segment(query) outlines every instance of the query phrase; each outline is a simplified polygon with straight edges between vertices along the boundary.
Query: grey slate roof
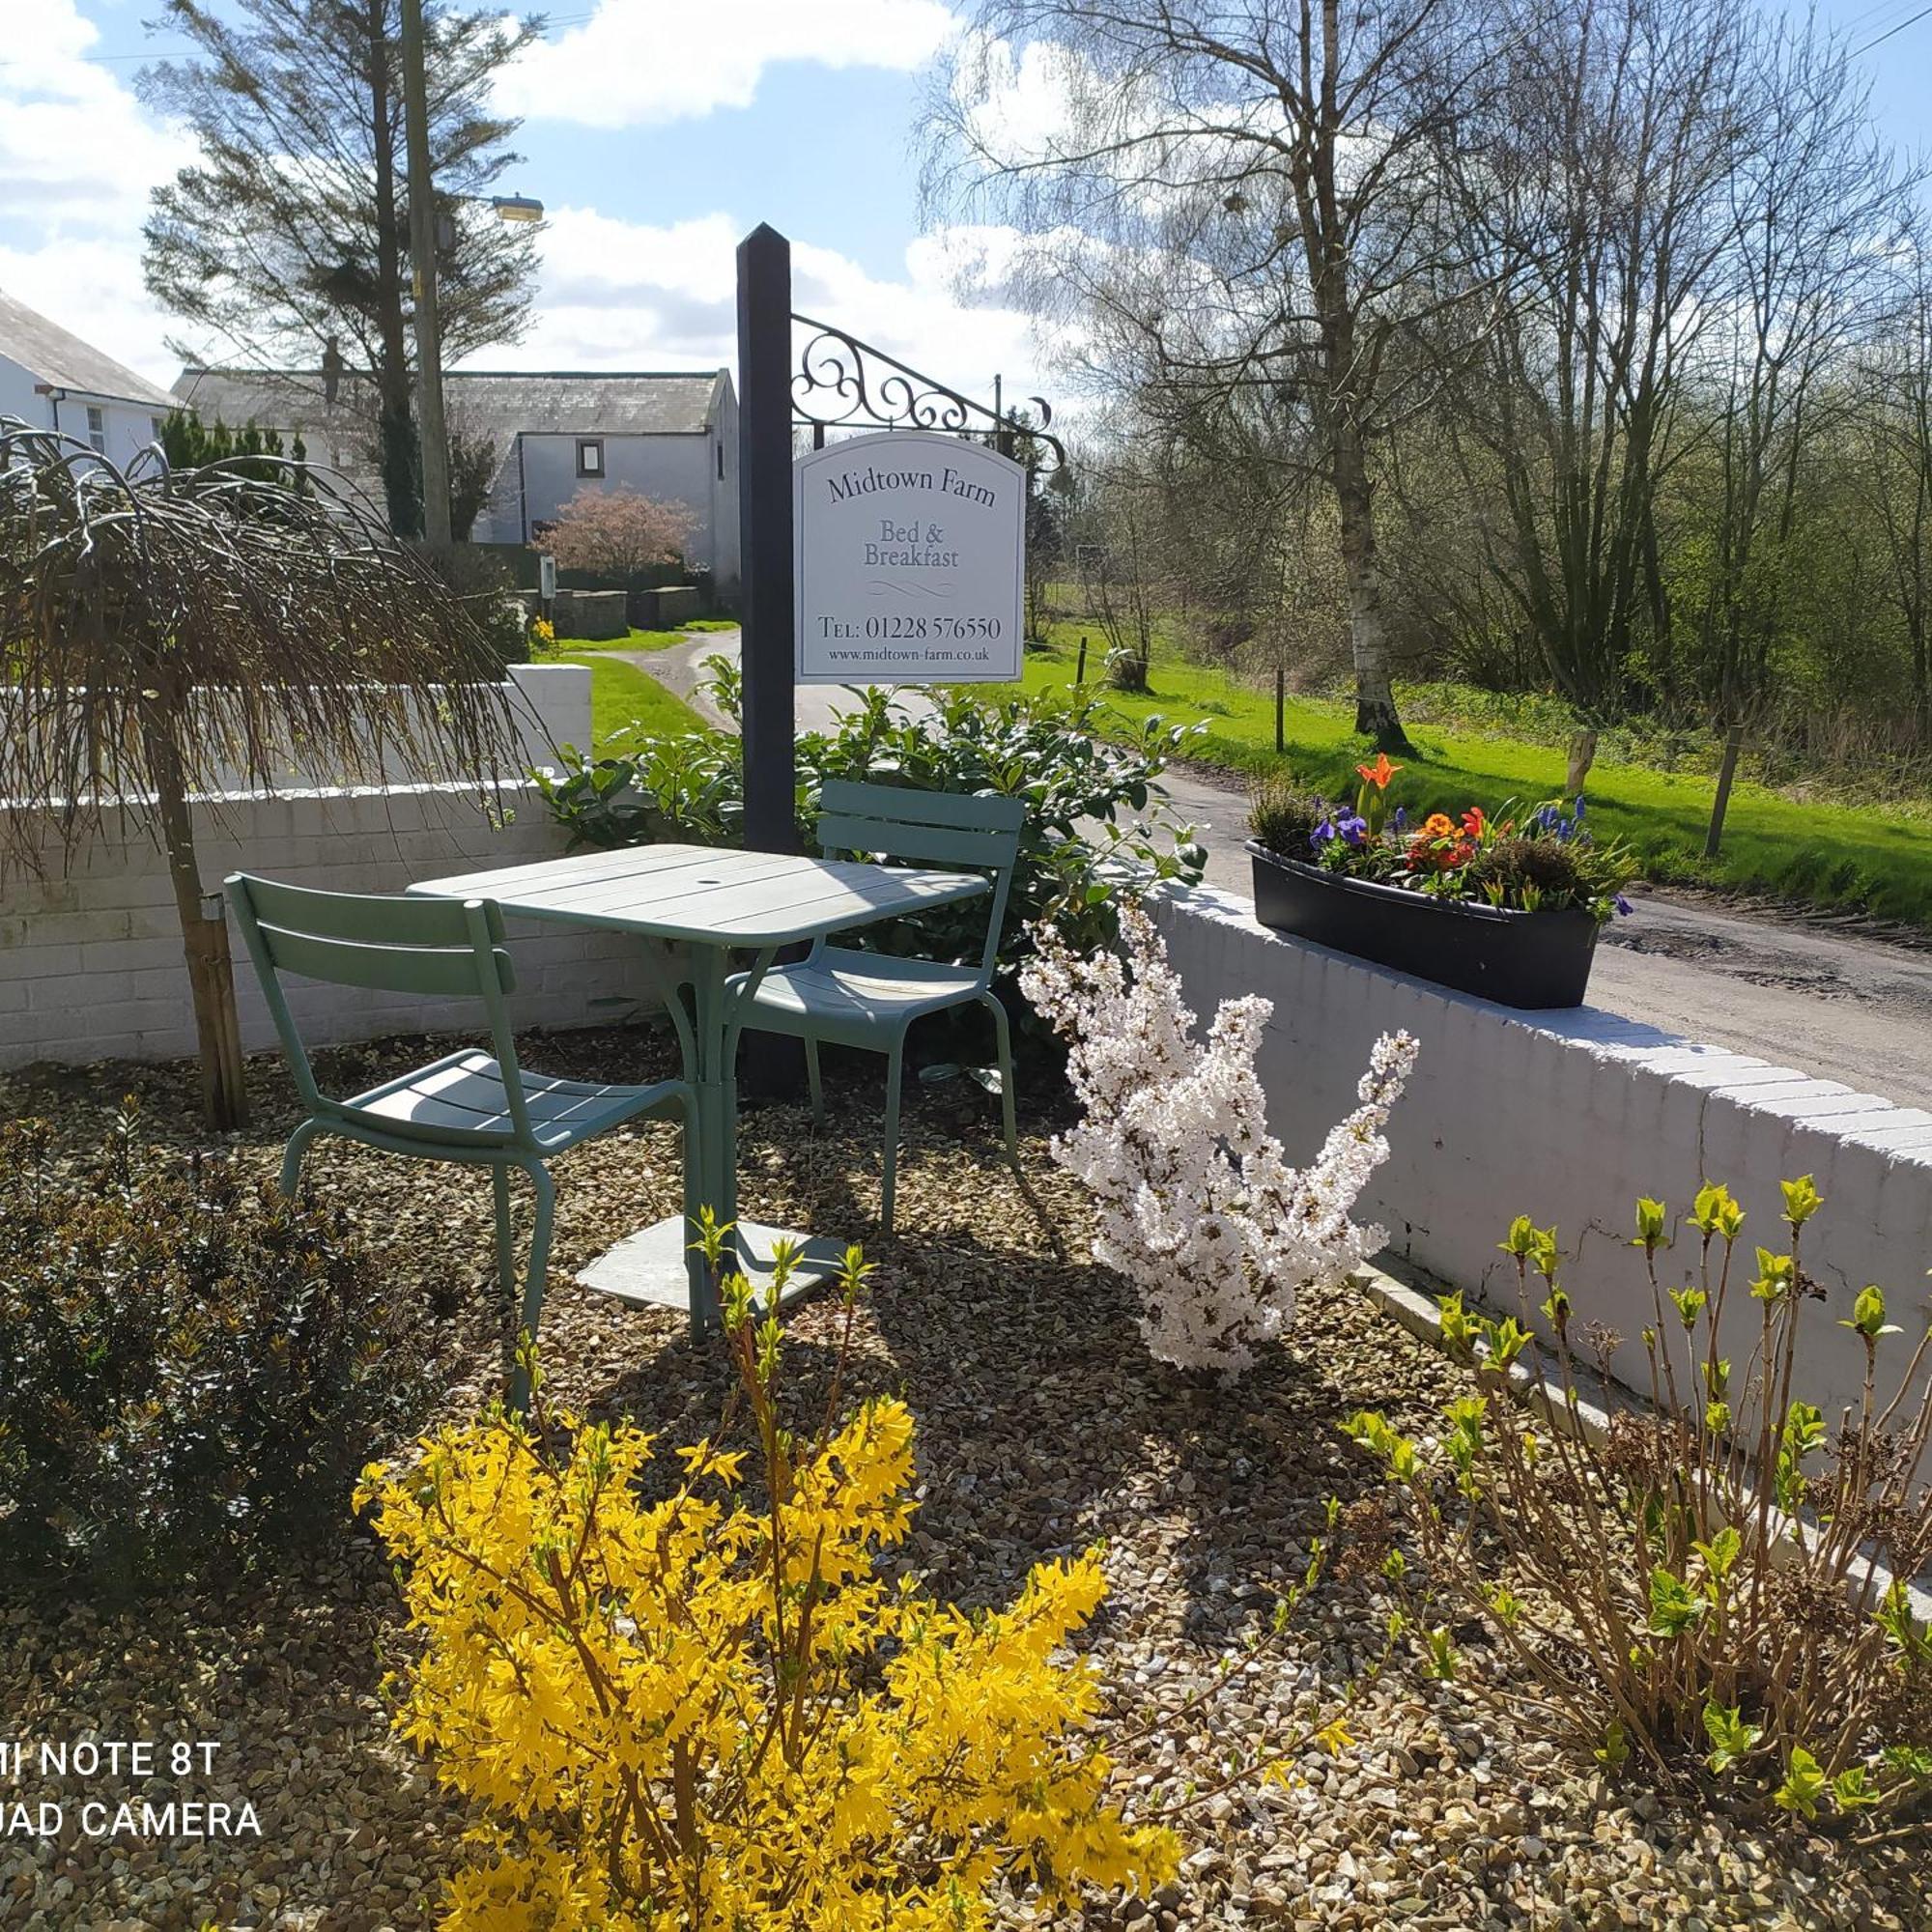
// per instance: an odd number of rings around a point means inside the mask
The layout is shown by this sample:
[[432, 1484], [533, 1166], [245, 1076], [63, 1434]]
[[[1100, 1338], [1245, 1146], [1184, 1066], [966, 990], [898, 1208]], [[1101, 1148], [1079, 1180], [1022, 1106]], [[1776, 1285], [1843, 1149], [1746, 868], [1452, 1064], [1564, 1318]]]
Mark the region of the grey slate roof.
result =
[[[728, 377], [721, 369], [690, 372], [453, 372], [444, 377], [445, 406], [453, 425], [508, 440], [519, 434], [605, 435], [700, 435], [714, 423]], [[373, 384], [364, 373], [344, 372], [332, 412], [325, 403], [322, 375], [316, 371], [234, 371], [185, 368], [174, 384], [176, 398], [192, 403], [205, 422], [216, 416], [237, 427], [249, 421], [288, 432], [299, 427], [310, 436], [334, 414], [374, 417]]]
[[0, 355], [28, 370], [40, 383], [64, 390], [167, 410], [175, 400], [164, 390], [0, 290]]
[[469, 419], [509, 436], [518, 433], [582, 435], [691, 435], [703, 433], [714, 422], [725, 379], [724, 370], [686, 372], [549, 372], [538, 374], [460, 371], [444, 380], [450, 409], [461, 409]]

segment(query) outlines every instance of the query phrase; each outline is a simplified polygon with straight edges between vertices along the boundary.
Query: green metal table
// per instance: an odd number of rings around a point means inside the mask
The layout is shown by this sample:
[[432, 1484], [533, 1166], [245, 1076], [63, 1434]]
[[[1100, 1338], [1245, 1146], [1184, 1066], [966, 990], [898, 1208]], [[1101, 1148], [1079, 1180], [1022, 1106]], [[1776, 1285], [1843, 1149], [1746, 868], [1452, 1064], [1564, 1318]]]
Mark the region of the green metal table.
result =
[[[505, 916], [620, 931], [644, 940], [643, 956], [673, 1023], [696, 1101], [688, 1132], [684, 1213], [634, 1234], [578, 1274], [583, 1284], [636, 1300], [689, 1308], [694, 1328], [702, 1334], [717, 1321], [714, 1286], [689, 1242], [701, 1208], [734, 1224], [738, 1264], [756, 1286], [769, 1280], [776, 1242], [800, 1242], [804, 1258], [790, 1279], [794, 1289], [810, 1286], [838, 1265], [843, 1245], [738, 1219], [736, 1055], [742, 1020], [758, 982], [782, 948], [915, 911], [969, 898], [989, 890], [982, 875], [677, 844], [657, 844], [544, 862], [412, 884], [412, 895], [496, 900]], [[734, 952], [752, 954], [749, 976], [727, 991]]]

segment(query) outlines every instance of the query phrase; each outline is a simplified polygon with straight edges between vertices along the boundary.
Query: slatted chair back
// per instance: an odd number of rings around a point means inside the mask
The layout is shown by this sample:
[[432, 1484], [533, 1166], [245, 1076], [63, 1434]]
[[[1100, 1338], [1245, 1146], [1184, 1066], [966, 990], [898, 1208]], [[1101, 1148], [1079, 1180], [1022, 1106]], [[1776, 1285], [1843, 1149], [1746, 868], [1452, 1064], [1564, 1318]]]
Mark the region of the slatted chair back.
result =
[[[384, 1134], [447, 1145], [536, 1147], [526, 1108], [505, 997], [516, 985], [497, 903], [340, 894], [292, 886], [238, 872], [224, 883], [301, 1098], [313, 1115], [328, 1121], [357, 1122]], [[512, 1130], [507, 1134], [423, 1123], [366, 1112], [322, 1092], [281, 984], [283, 975], [375, 991], [477, 999], [484, 1009]]]
[[992, 875], [988, 925], [980, 965], [981, 978], [991, 980], [1025, 815], [1023, 801], [1002, 796], [979, 796], [846, 781], [826, 781], [821, 790], [817, 834], [822, 852], [895, 859], [916, 864], [984, 870]]

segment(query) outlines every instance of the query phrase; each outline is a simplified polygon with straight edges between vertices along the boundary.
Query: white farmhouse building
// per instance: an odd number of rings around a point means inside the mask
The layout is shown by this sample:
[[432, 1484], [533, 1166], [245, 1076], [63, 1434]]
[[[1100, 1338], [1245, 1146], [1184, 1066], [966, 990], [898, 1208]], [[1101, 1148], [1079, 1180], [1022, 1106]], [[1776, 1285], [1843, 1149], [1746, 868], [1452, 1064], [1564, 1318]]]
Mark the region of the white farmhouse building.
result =
[[175, 401], [167, 391], [151, 383], [0, 290], [0, 415], [14, 417], [88, 444], [124, 469], [140, 450], [158, 440], [161, 423]]
[[[631, 489], [651, 497], [681, 502], [695, 517], [687, 562], [710, 572], [718, 594], [732, 598], [740, 576], [736, 395], [728, 369], [667, 372], [451, 372], [444, 377], [445, 412], [454, 438], [491, 451], [490, 483], [469, 533], [472, 540], [526, 548], [579, 490]], [[310, 460], [331, 464], [378, 501], [382, 495], [375, 458], [375, 395], [371, 380], [361, 372], [235, 371], [185, 368], [174, 385], [176, 400], [193, 406], [203, 420], [276, 429], [286, 440], [302, 435]]]

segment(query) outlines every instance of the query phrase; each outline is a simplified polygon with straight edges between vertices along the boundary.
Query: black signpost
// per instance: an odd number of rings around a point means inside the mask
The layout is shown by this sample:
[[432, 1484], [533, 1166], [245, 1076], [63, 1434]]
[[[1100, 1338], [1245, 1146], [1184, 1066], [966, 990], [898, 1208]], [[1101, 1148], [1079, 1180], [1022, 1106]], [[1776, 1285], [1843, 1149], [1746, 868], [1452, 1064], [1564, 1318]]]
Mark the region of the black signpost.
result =
[[[1048, 428], [1053, 412], [1043, 398], [1030, 396], [1027, 421], [1005, 410], [998, 386], [991, 409], [934, 381], [834, 326], [792, 312], [789, 240], [763, 223], [741, 242], [737, 253], [743, 739], [746, 845], [753, 849], [788, 852], [796, 847], [795, 675], [792, 453], [794, 430], [810, 429], [813, 447], [824, 447], [828, 429], [926, 429], [991, 440], [1007, 455], [1021, 432], [1065, 469], [1065, 448]], [[804, 330], [804, 347], [793, 360], [793, 325]]]
[[741, 242], [737, 252], [737, 308], [740, 396], [739, 454], [742, 565], [742, 735], [746, 845], [753, 849], [786, 853], [796, 848], [791, 353], [791, 292], [789, 241], [768, 225], [760, 225]]

